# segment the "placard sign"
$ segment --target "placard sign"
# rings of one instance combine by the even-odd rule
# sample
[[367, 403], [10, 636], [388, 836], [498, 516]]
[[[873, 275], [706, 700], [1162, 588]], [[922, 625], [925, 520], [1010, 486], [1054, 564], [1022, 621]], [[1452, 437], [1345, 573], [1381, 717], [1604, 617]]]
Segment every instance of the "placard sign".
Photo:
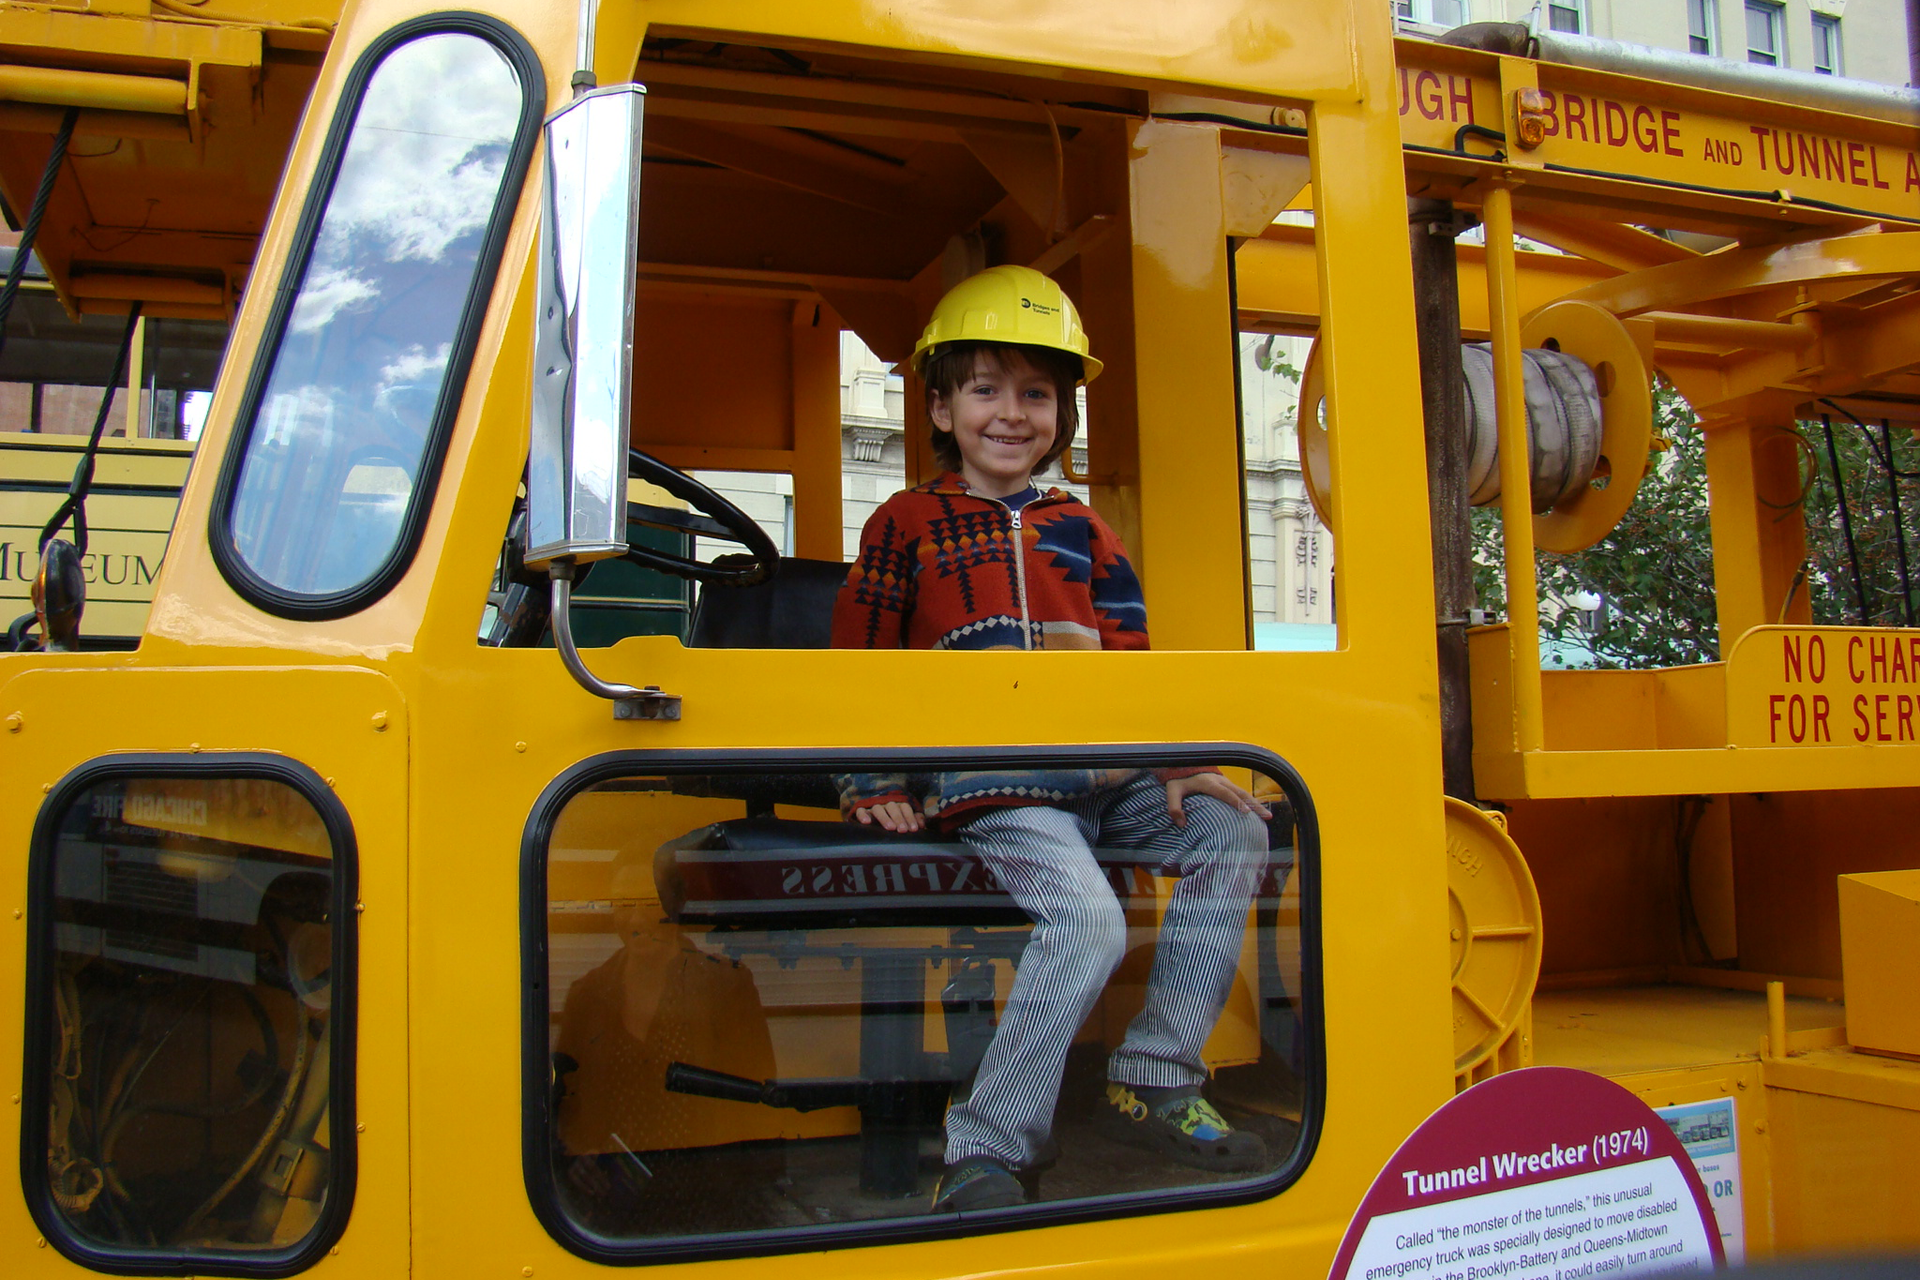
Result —
[[1736, 746], [1811, 747], [1920, 743], [1920, 630], [1840, 627], [1756, 627], [1741, 637], [1726, 663], [1728, 741]]
[[1630, 1092], [1599, 1076], [1567, 1068], [1541, 1067], [1499, 1074], [1447, 1102], [1403, 1143], [1374, 1182], [1342, 1241], [1329, 1280], [1610, 1280], [1614, 1277], [1712, 1271], [1725, 1260], [1709, 1201], [1688, 1153], [1667, 1123]]
[[1744, 1216], [1738, 1144], [1739, 1129], [1735, 1101], [1730, 1097], [1658, 1108], [1656, 1112], [1685, 1147], [1707, 1192], [1719, 1227], [1721, 1243], [1728, 1263], [1736, 1266], [1744, 1262]]

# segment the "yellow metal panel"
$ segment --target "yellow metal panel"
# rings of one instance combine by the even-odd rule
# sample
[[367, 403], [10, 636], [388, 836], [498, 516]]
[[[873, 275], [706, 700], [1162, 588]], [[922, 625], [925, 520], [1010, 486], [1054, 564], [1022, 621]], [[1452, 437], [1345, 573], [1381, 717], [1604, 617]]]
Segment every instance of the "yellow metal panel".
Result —
[[899, 51], [909, 59], [940, 63], [968, 63], [1054, 78], [1111, 84], [1145, 80], [1171, 89], [1223, 90], [1260, 99], [1355, 100], [1361, 92], [1353, 11], [1308, 0], [1278, 0], [1253, 8], [1237, 0], [1200, 0], [1192, 4], [1119, 9], [1095, 0], [1055, 0], [1045, 5], [961, 3], [956, 0], [911, 0], [878, 8], [852, 0], [772, 5], [745, 0], [645, 0], [603, 14], [597, 68], [603, 80], [624, 75], [638, 43], [634, 27], [642, 22], [657, 35], [758, 34], [797, 50], [833, 50], [877, 46]]
[[1128, 547], [1146, 591], [1153, 642], [1161, 648], [1238, 648], [1247, 645], [1239, 443], [1223, 206], [1220, 197], [1218, 127], [1152, 122], [1130, 126], [1135, 343], [1155, 357], [1136, 366], [1140, 468], [1154, 483], [1141, 486], [1139, 543]]
[[[127, 70], [170, 63], [255, 68], [261, 65], [262, 37], [257, 22], [270, 21], [323, 29], [340, 6], [315, 3], [296, 16], [283, 4], [242, 3], [225, 5], [221, 22], [155, 20], [143, 4], [139, 16], [73, 12], [35, 6], [10, 6], [0, 14], [0, 46], [16, 51], [34, 50], [41, 58], [53, 58], [66, 65]], [[261, 18], [241, 17], [239, 11], [251, 6], [260, 11]]]
[[[1241, 242], [1235, 255], [1237, 299], [1242, 315], [1256, 326], [1310, 331], [1317, 328], [1320, 308], [1314, 257], [1314, 228], [1282, 224], [1269, 227], [1257, 238]], [[1616, 274], [1615, 269], [1582, 258], [1521, 250], [1515, 254], [1521, 312], [1526, 316], [1544, 305]], [[1485, 340], [1488, 332], [1484, 247], [1461, 244], [1457, 250], [1462, 338], [1467, 341]]]
[[[1906, 788], [1877, 794], [1838, 789], [1852, 784], [1845, 774], [1824, 779], [1827, 790], [1804, 794], [1771, 793], [1733, 796], [1736, 912], [1742, 968], [1777, 973], [1840, 979], [1842, 958], [1837, 884], [1839, 875], [1912, 868], [1916, 863], [1913, 833], [1920, 820], [1920, 794], [1909, 772]], [[1755, 756], [1796, 761], [1808, 757], [1810, 748], [1751, 752]], [[1846, 753], [1869, 758], [1903, 749], [1881, 747]]]
[[794, 449], [794, 554], [804, 557], [837, 561], [843, 558], [840, 379], [840, 328], [838, 319], [822, 305], [804, 302], [794, 305], [792, 317], [793, 376], [792, 399]]
[[[25, 852], [46, 789], [78, 765], [112, 752], [147, 751], [181, 755], [266, 750], [299, 761], [326, 778], [352, 821], [359, 852], [359, 942], [357, 1132], [359, 1171], [354, 1210], [335, 1258], [323, 1259], [310, 1274], [361, 1273], [407, 1256], [410, 1219], [406, 1195], [410, 1129], [408, 1090], [409, 1000], [404, 975], [409, 965], [408, 840], [408, 701], [390, 679], [365, 669], [266, 668], [201, 670], [130, 669], [127, 655], [10, 656], [0, 660], [0, 717], [19, 715], [17, 731], [0, 734], [0, 849], [10, 909], [0, 915], [13, 932], [0, 953], [0, 1060], [17, 1081], [22, 1067]], [[9, 1274], [24, 1279], [82, 1274], [52, 1249], [26, 1246], [37, 1234], [17, 1196], [0, 1203], [0, 1231], [9, 1242]], [[0, 1117], [0, 1139], [18, 1145], [18, 1107]], [[95, 699], [111, 716], [76, 714], [76, 708]]]
[[[1920, 1142], [1920, 1110], [1897, 1109], [1787, 1088], [1769, 1088], [1773, 1130], [1774, 1221], [1778, 1251], [1806, 1253], [1870, 1249], [1878, 1251], [1920, 1247], [1920, 1169], [1910, 1156]], [[1770, 1086], [1779, 1074], [1769, 1063], [1768, 1078]]]
[[[1838, 881], [1841, 944], [1848, 1003], [1849, 1042], [1859, 1047], [1920, 1058], [1920, 928], [1920, 868], [1839, 876]], [[1914, 851], [1914, 862], [1920, 865], [1920, 850]]]
[[724, 443], [737, 448], [788, 450], [794, 448], [794, 304], [786, 299], [713, 295], [701, 297], [643, 289], [636, 302], [636, 330], [647, 337], [634, 345], [633, 442], [641, 448]]

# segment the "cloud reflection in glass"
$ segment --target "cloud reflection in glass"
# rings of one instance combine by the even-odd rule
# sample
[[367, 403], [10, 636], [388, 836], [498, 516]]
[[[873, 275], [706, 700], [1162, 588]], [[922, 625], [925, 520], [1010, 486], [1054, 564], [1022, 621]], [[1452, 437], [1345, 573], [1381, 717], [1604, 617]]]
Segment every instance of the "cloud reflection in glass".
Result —
[[388, 53], [368, 82], [251, 427], [229, 510], [234, 548], [251, 571], [279, 590], [308, 596], [349, 591], [377, 574], [393, 552], [418, 481], [437, 405], [460, 388], [442, 385], [523, 110], [523, 87], [511, 64], [489, 41], [463, 33], [437, 33], [413, 39]]

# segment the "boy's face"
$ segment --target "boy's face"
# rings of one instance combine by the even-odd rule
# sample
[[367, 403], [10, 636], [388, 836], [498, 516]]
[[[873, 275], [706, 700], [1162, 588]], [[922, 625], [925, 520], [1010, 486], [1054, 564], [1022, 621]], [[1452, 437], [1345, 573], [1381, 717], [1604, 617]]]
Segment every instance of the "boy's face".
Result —
[[934, 395], [928, 408], [935, 428], [952, 434], [963, 462], [962, 476], [977, 493], [996, 498], [1020, 492], [1030, 484], [1032, 473], [1054, 444], [1058, 427], [1058, 391], [1052, 379], [1015, 350], [1006, 350], [998, 362], [982, 356], [951, 397]]

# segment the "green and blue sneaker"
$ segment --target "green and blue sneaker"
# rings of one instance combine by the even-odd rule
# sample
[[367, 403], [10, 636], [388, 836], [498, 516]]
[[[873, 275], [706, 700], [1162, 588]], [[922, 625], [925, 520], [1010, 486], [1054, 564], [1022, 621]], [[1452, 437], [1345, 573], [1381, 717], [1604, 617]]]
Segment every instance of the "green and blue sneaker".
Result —
[[1116, 1140], [1164, 1155], [1180, 1163], [1210, 1172], [1252, 1172], [1266, 1167], [1267, 1147], [1258, 1135], [1234, 1128], [1201, 1094], [1200, 1088], [1151, 1089], [1110, 1082], [1107, 1087], [1107, 1106], [1102, 1108], [1102, 1131]]
[[931, 1209], [935, 1212], [962, 1212], [1015, 1206], [1029, 1202], [1026, 1189], [1014, 1173], [998, 1161], [986, 1156], [972, 1156], [947, 1166], [933, 1194]]

